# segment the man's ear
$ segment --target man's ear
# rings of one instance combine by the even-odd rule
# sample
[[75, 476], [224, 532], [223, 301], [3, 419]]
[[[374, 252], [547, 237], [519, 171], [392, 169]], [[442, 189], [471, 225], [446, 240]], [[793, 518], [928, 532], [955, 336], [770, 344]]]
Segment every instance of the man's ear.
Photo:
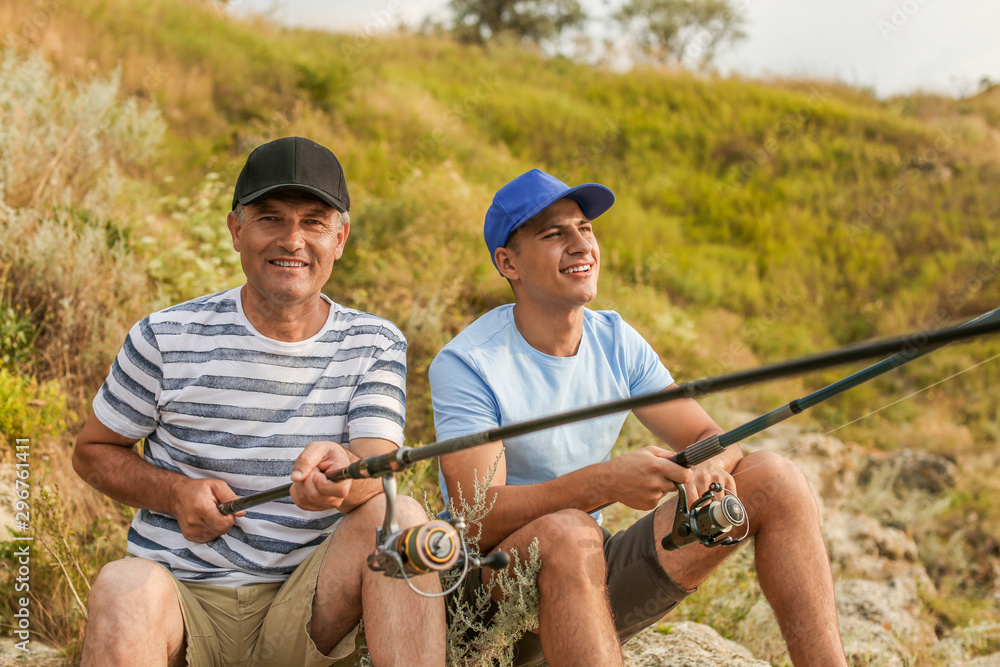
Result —
[[337, 237], [337, 246], [334, 252], [334, 259], [338, 261], [342, 257], [350, 231], [350, 221], [338, 221], [339, 226], [336, 233]]
[[227, 217], [227, 226], [231, 234], [233, 243], [234, 250], [239, 253], [240, 252], [239, 235], [241, 224], [235, 213], [231, 211]]
[[518, 279], [518, 272], [516, 266], [516, 254], [510, 248], [504, 247], [498, 247], [494, 253], [494, 258], [497, 266], [501, 274], [509, 280], [513, 281]]

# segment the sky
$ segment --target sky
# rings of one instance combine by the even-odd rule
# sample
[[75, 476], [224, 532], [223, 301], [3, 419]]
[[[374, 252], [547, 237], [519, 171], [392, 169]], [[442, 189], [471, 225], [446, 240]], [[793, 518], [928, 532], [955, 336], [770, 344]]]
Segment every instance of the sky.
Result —
[[[983, 78], [1000, 83], [1000, 0], [735, 0], [747, 15], [746, 39], [718, 53], [714, 64], [720, 72], [758, 78], [777, 76], [833, 80], [871, 89], [882, 98], [924, 90], [959, 97], [975, 94]], [[415, 26], [428, 16], [441, 20], [448, 19], [447, 0], [228, 0], [234, 10], [263, 12], [282, 22], [351, 33], [374, 32], [403, 24]], [[607, 17], [623, 0], [580, 0], [592, 18], [588, 29], [598, 36], [608, 23]]]

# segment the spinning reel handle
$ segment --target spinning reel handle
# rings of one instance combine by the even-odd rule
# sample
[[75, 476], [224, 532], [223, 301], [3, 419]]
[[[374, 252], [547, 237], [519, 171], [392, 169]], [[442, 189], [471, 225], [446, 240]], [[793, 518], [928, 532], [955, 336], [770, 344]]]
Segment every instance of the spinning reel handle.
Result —
[[[485, 558], [482, 558], [469, 554], [467, 559], [466, 559], [470, 568], [487, 568], [495, 570], [506, 568], [510, 562], [510, 558], [507, 553], [500, 551], [496, 551]], [[462, 565], [461, 560], [458, 565]]]

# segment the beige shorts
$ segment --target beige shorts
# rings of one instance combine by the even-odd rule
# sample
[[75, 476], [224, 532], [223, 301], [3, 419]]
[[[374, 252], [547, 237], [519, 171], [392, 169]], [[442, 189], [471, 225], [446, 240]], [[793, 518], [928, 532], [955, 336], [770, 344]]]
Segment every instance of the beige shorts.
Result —
[[312, 605], [320, 567], [331, 539], [331, 535], [309, 555], [285, 582], [249, 585], [233, 588], [180, 581], [175, 579], [185, 623], [187, 646], [186, 655], [189, 667], [274, 667], [278, 666], [313, 667], [347, 667], [358, 663], [361, 639], [357, 626], [327, 655], [321, 654], [310, 637]]

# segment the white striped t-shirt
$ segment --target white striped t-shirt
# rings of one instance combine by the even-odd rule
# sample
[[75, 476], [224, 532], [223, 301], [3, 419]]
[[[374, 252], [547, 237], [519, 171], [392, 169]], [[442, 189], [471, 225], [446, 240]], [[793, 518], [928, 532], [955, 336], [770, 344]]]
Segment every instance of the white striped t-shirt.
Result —
[[[406, 342], [399, 329], [387, 320], [331, 302], [327, 323], [314, 337], [298, 342], [275, 341], [258, 333], [243, 313], [239, 287], [181, 304], [150, 315], [132, 328], [92, 406], [98, 419], [110, 429], [130, 439], [146, 438], [145, 459], [154, 465], [192, 477], [222, 479], [239, 497], [288, 483], [294, 460], [311, 441], [328, 440], [347, 446], [355, 438], [382, 438], [402, 446], [405, 409]], [[343, 516], [336, 510], [317, 512], [301, 510], [287, 498], [250, 508], [228, 533], [202, 545], [185, 540], [174, 517], [141, 509], [133, 520], [128, 537], [128, 553], [162, 563], [179, 579], [228, 586], [284, 580]]]

